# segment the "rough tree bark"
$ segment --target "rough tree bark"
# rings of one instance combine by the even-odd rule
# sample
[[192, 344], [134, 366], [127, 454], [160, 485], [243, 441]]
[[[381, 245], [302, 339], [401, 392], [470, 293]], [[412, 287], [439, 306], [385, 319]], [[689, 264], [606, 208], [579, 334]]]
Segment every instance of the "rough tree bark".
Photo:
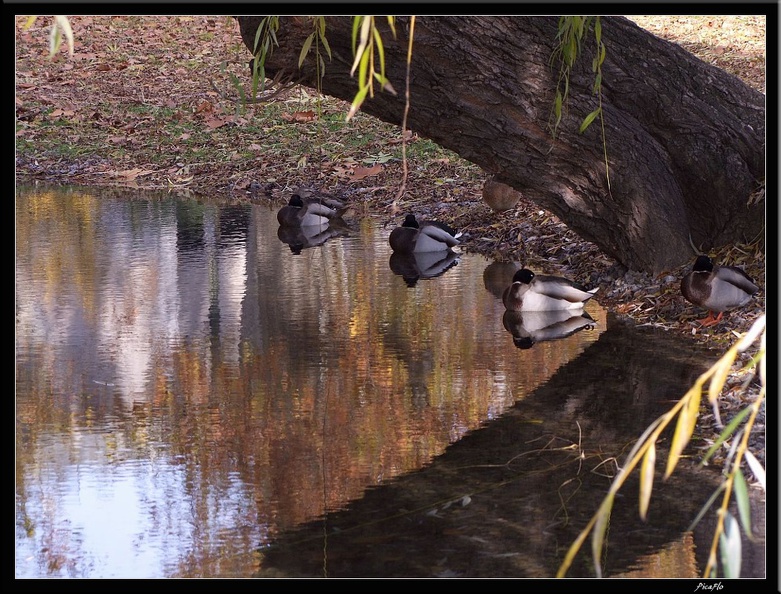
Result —
[[[570, 228], [627, 267], [656, 274], [676, 267], [692, 259], [690, 240], [703, 250], [756, 238], [764, 230], [764, 200], [748, 202], [764, 178], [765, 97], [735, 77], [696, 58], [678, 46], [658, 38], [621, 17], [602, 17], [602, 38], [608, 49], [603, 67], [602, 93], [610, 177], [608, 185], [599, 120], [581, 134], [577, 131], [585, 116], [597, 107], [591, 63], [594, 52], [593, 35], [589, 35], [570, 78], [569, 100], [557, 136], [553, 139], [549, 125], [559, 68], [550, 64], [557, 31], [557, 17], [487, 16], [451, 16], [416, 18], [411, 74], [408, 127], [476, 164], [560, 217]], [[352, 17], [326, 17], [326, 36], [333, 54], [321, 83], [316, 82], [313, 51], [298, 70], [299, 54], [313, 24], [305, 17], [280, 17], [279, 43], [266, 63], [267, 77], [282, 71], [294, 74], [301, 83], [350, 102], [357, 91], [357, 80], [349, 75], [353, 58], [351, 42]], [[399, 96], [379, 92], [364, 102], [362, 111], [399, 126], [403, 116], [409, 17], [397, 17], [395, 40], [383, 19], [378, 19], [385, 48], [386, 73]], [[238, 17], [242, 39], [251, 52], [260, 17]]]

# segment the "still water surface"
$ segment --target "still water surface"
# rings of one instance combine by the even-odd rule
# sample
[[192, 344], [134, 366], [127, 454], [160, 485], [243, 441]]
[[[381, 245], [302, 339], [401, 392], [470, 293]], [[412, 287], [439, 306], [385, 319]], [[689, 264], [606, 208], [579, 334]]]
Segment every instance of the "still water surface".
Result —
[[224, 205], [122, 192], [19, 188], [16, 203], [16, 577], [158, 578], [163, 577], [249, 577], [263, 572], [262, 550], [283, 534], [360, 499], [367, 490], [428, 465], [459, 439], [496, 419], [593, 344], [607, 327], [606, 313], [592, 300], [586, 309], [596, 323], [563, 339], [516, 349], [498, 293], [511, 272], [477, 255], [462, 255], [431, 277], [423, 270], [417, 282], [410, 278], [410, 263], [391, 262], [387, 236], [391, 230], [367, 219], [313, 247], [286, 244], [272, 209], [259, 205]]

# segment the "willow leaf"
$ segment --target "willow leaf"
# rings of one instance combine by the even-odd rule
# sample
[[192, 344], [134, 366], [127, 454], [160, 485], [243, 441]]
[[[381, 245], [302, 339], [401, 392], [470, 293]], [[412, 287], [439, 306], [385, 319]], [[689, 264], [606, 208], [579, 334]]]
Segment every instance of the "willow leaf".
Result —
[[654, 470], [656, 458], [655, 443], [651, 443], [643, 458], [640, 475], [640, 497], [639, 508], [641, 519], [646, 520], [654, 479]]
[[349, 111], [346, 117], [346, 121], [350, 120], [360, 108], [368, 92], [369, 88], [368, 86], [360, 88], [352, 103]]
[[740, 530], [737, 521], [728, 511], [725, 517], [725, 530], [720, 536], [720, 554], [724, 576], [726, 578], [739, 578], [740, 576], [742, 547], [741, 546]]
[[602, 79], [602, 75], [599, 71], [595, 77], [595, 79], [592, 90], [592, 93], [595, 94], [600, 90]]
[[582, 134], [590, 125], [601, 113], [601, 108], [597, 108], [586, 116], [580, 126], [579, 131]]
[[56, 26], [60, 28], [65, 36], [68, 43], [69, 53], [72, 56], [74, 53], [74, 37], [72, 29], [70, 23], [69, 19], [65, 16], [61, 15], [54, 16]]
[[606, 531], [608, 526], [614, 500], [614, 493], [610, 492], [603, 501], [596, 515], [596, 521], [593, 529], [592, 540], [592, 554], [597, 576], [601, 578], [601, 564], [600, 560], [604, 543]]
[[[671, 475], [684, 449], [688, 443], [691, 436], [689, 429], [692, 424], [690, 418], [690, 410], [689, 406], [685, 405], [681, 409], [673, 436], [668, 457], [668, 461], [664, 477], [666, 479]], [[692, 388], [687, 396], [691, 398], [690, 394], [696, 390], [699, 397], [700, 391], [698, 385]]]
[[756, 478], [759, 482], [763, 490], [766, 490], [766, 483], [765, 470], [757, 459], [750, 451], [746, 451], [744, 456], [752, 472]]
[[371, 91], [371, 82], [368, 76], [369, 69], [370, 55], [368, 51], [365, 51], [362, 56], [360, 62], [359, 74], [358, 78], [361, 89], [366, 89], [367, 91]]
[[380, 64], [380, 72], [384, 74], [385, 70], [385, 62], [384, 49], [381, 36], [376, 28], [373, 31], [373, 35], [375, 40], [375, 44], [377, 48]]
[[310, 49], [315, 36], [315, 31], [306, 38], [302, 46], [299, 58], [298, 65], [299, 69], [300, 69]]
[[734, 486], [734, 491], [740, 517], [740, 521], [747, 536], [750, 540], [754, 539], [751, 528], [751, 520], [750, 501], [748, 491], [748, 487], [744, 477], [739, 467], [735, 473]]
[[710, 381], [708, 398], [711, 403], [715, 401], [720, 393], [725, 382], [731, 370], [732, 364], [737, 354], [737, 349], [733, 346], [716, 364]]
[[730, 437], [741, 422], [752, 412], [749, 406], [738, 413], [722, 431], [713, 445], [708, 449], [701, 462], [701, 466], [707, 463], [707, 462], [721, 445], [725, 441]]
[[351, 77], [353, 75], [357, 67], [363, 60], [365, 56], [368, 56], [367, 49], [369, 41], [369, 34], [371, 30], [372, 22], [372, 17], [364, 16], [362, 19], [360, 30], [360, 41], [357, 49], [355, 52], [355, 58], [350, 73]]
[[361, 26], [364, 17], [360, 16], [354, 16], [353, 20], [351, 37], [352, 41], [352, 49], [354, 54], [356, 51], [356, 45], [358, 32]]
[[695, 518], [687, 528], [686, 531], [689, 532], [693, 531], [696, 526], [705, 514], [715, 502], [718, 497], [720, 493], [724, 491], [726, 487], [723, 481], [719, 486], [714, 492], [708, 500], [702, 507]]
[[324, 34], [322, 32], [319, 38], [330, 60], [331, 58], [332, 60], [332, 55], [329, 43], [328, 43], [327, 39]]

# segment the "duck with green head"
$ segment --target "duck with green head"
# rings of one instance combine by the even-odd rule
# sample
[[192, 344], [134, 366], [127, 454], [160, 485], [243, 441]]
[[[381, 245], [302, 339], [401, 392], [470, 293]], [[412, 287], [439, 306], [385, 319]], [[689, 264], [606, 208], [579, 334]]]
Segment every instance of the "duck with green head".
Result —
[[[696, 260], [691, 271], [684, 276], [681, 281], [681, 292], [685, 299], [691, 303], [709, 310], [708, 316], [699, 321], [705, 327], [713, 325], [721, 321], [724, 312], [740, 307], [748, 303], [759, 288], [743, 270], [734, 266], [725, 266], [715, 265], [707, 255], [700, 255]], [[714, 317], [714, 312], [718, 312], [718, 316]]]

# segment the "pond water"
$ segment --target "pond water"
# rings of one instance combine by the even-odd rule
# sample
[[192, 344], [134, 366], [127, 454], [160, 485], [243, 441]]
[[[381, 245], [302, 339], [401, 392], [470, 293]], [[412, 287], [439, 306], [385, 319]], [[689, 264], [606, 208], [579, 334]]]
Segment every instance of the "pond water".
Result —
[[[292, 568], [277, 554], [291, 536], [337, 514], [417, 473], [434, 473], [455, 444], [489, 432], [558, 372], [607, 337], [611, 321], [595, 299], [585, 308], [592, 320], [508, 320], [498, 295], [514, 269], [468, 253], [445, 261], [392, 259], [387, 240], [390, 229], [369, 218], [325, 236], [294, 237], [279, 230], [274, 209], [259, 204], [226, 205], [132, 192], [67, 188], [17, 188], [16, 205], [16, 577], [137, 578], [309, 575], [310, 569]], [[619, 415], [598, 447], [626, 449], [625, 431], [636, 428]], [[561, 339], [528, 341], [529, 331], [569, 323]], [[550, 396], [550, 414], [572, 416], [563, 432], [576, 427], [580, 414]], [[668, 567], [654, 577], [697, 577], [695, 561], [684, 569]], [[369, 570], [370, 562], [345, 572], [403, 577], [405, 569]], [[667, 538], [657, 546], [693, 549], [692, 534], [681, 532], [671, 544]], [[622, 364], [619, 347], [601, 373], [614, 375]], [[672, 380], [685, 381], [702, 369], [689, 362]], [[654, 412], [642, 402], [635, 423], [653, 419]], [[653, 391], [634, 386], [633, 404]], [[548, 412], [539, 409], [529, 424], [542, 424]], [[471, 575], [455, 565], [440, 575]], [[558, 550], [548, 556], [552, 567], [562, 558]], [[598, 496], [587, 501], [596, 511]]]

